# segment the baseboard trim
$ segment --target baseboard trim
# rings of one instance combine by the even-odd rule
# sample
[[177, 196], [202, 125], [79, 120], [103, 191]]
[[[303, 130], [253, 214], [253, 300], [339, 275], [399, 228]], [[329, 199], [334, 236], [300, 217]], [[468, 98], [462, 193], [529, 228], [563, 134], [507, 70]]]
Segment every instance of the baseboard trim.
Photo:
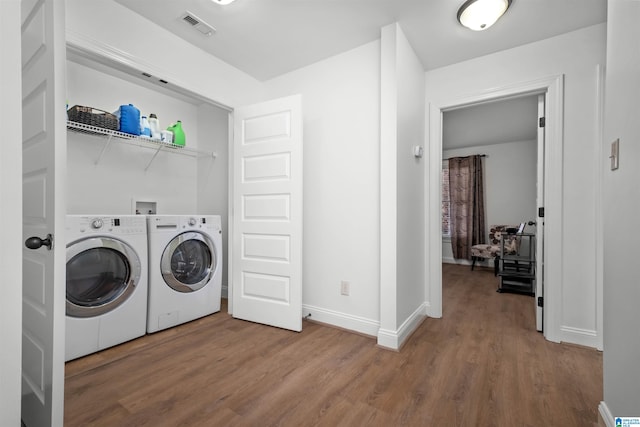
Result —
[[427, 315], [427, 311], [428, 307], [426, 303], [422, 303], [405, 321], [396, 331], [381, 329], [377, 332], [379, 346], [393, 350], [399, 350], [409, 337], [417, 328], [422, 322]]
[[303, 304], [303, 317], [310, 316], [310, 320], [327, 324], [348, 330], [375, 337], [378, 333], [379, 327], [380, 326], [379, 321], [369, 319], [319, 307]]
[[598, 339], [597, 332], [594, 330], [590, 330], [565, 326], [560, 327], [561, 335], [560, 342], [575, 344], [596, 349], [598, 349], [599, 340]]
[[605, 423], [607, 427], [615, 427], [615, 422], [614, 418], [609, 409], [607, 405], [604, 401], [601, 401], [598, 407], [598, 410], [600, 415]]
[[423, 304], [425, 307], [425, 312], [427, 317], [434, 318], [442, 318], [442, 314], [440, 313], [434, 313], [431, 306], [430, 302], [426, 302]]

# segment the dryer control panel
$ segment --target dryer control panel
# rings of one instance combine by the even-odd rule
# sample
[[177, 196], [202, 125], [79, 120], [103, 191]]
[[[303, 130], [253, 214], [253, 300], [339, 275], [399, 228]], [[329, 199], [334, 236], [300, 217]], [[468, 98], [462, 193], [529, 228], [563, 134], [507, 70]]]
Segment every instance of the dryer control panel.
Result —
[[151, 215], [147, 217], [149, 222], [149, 232], [159, 231], [157, 232], [174, 230], [176, 231], [201, 230], [210, 232], [214, 231], [219, 233], [221, 229], [221, 218], [217, 215]]

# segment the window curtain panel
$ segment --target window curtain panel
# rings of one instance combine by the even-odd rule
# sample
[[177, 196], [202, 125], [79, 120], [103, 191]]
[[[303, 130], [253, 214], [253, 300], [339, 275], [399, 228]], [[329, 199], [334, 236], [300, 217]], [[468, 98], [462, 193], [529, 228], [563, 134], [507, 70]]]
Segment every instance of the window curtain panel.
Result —
[[458, 157], [449, 159], [449, 178], [451, 230], [451, 241], [454, 259], [471, 259], [471, 245], [484, 243], [485, 223], [484, 190], [482, 159], [480, 154], [466, 157]]

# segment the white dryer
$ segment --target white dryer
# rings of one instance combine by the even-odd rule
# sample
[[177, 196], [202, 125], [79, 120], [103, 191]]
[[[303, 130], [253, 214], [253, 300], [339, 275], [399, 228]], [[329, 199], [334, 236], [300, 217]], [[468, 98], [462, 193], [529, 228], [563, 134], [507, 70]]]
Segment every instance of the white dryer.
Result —
[[147, 238], [146, 220], [144, 216], [136, 215], [108, 216], [67, 215], [66, 220], [67, 241], [66, 258], [66, 342], [65, 360], [70, 360], [140, 337], [146, 333], [147, 293], [148, 289]]
[[147, 215], [149, 251], [149, 288], [147, 332], [154, 332], [181, 324], [219, 311], [221, 302], [222, 251], [221, 216], [213, 215]]

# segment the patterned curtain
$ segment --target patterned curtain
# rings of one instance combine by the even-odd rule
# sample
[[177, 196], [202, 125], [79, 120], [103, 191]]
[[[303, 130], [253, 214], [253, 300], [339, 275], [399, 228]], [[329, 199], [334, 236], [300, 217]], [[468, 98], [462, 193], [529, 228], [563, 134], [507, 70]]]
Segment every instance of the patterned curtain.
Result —
[[449, 158], [449, 178], [451, 230], [451, 240], [454, 259], [471, 259], [471, 245], [484, 243], [485, 225], [484, 190], [482, 160], [480, 155], [464, 157]]

